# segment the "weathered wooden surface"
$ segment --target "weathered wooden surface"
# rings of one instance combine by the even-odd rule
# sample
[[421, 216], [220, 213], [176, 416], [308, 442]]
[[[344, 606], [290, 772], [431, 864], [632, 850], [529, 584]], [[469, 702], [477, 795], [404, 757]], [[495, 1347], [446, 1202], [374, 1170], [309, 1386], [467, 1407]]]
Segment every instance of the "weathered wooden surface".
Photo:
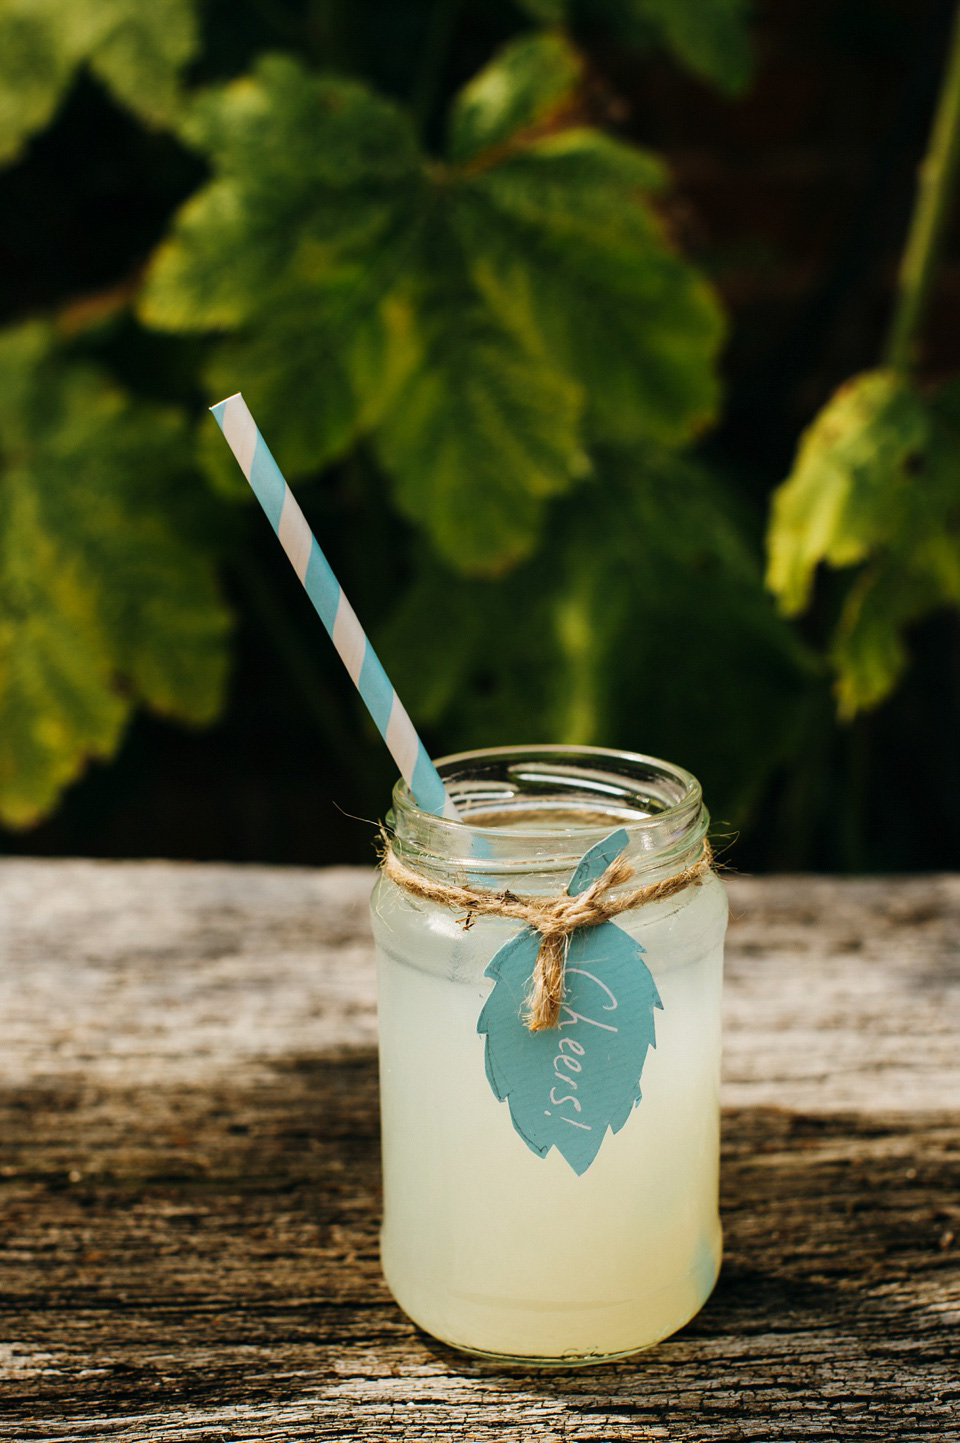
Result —
[[367, 872], [11, 861], [0, 864], [0, 1113], [0, 1438], [12, 1440], [172, 1440], [468, 1439], [607, 1440], [960, 1440], [960, 878], [851, 882], [808, 879], [734, 879], [728, 969], [723, 1198], [727, 1254], [719, 1289], [693, 1324], [655, 1350], [611, 1367], [541, 1373], [477, 1363], [423, 1337], [394, 1307], [379, 1276], [376, 1076], [372, 979], [366, 917]]

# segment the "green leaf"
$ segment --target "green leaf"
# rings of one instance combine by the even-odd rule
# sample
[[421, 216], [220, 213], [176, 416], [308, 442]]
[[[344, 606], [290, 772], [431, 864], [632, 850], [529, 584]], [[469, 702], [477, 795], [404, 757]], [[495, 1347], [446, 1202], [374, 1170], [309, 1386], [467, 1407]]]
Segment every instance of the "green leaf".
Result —
[[[340, 330], [321, 306], [312, 312], [306, 302], [295, 313], [277, 312], [269, 326], [253, 329], [230, 341], [217, 344], [203, 370], [208, 394], [218, 400], [240, 389], [254, 398], [259, 424], [281, 445], [285, 471], [290, 475], [313, 473], [319, 464], [344, 454], [359, 436], [371, 430], [396, 398], [420, 356], [421, 340], [408, 302], [400, 295], [387, 293], [371, 311], [357, 313], [349, 329]], [[218, 450], [229, 460], [221, 441]]]
[[169, 124], [174, 119], [180, 99], [179, 76], [199, 45], [194, 0], [79, 0], [0, 0], [0, 162], [15, 158], [27, 140], [51, 119], [79, 66], [87, 64], [119, 102], [150, 124]]
[[886, 698], [906, 666], [905, 628], [937, 605], [960, 605], [960, 412], [952, 386], [924, 397], [908, 378], [889, 370], [862, 374], [839, 389], [802, 438], [793, 471], [774, 496], [769, 541], [768, 583], [788, 613], [797, 613], [809, 603], [816, 567], [823, 563], [838, 569], [862, 565], [843, 603], [831, 647], [841, 714], [847, 717]]
[[373, 432], [376, 450], [389, 471], [398, 508], [423, 526], [440, 552], [470, 570], [502, 566], [527, 553], [536, 542], [544, 498], [567, 488], [584, 465], [579, 443], [580, 387], [530, 350], [514, 328], [491, 315], [466, 278], [457, 240], [447, 227], [451, 188], [441, 178], [430, 187], [408, 123], [397, 109], [352, 82], [311, 77], [290, 60], [265, 60], [254, 76], [206, 96], [189, 120], [188, 135], [211, 156], [216, 176], [182, 211], [172, 236], [153, 263], [140, 310], [148, 323], [173, 329], [219, 328], [233, 334], [217, 347], [206, 374], [214, 396], [244, 389], [262, 427], [289, 473], [310, 471], [346, 450], [358, 436]]
[[447, 749], [538, 740], [618, 746], [670, 757], [700, 775], [717, 817], [738, 825], [773, 772], [803, 747], [806, 719], [821, 686], [812, 660], [764, 593], [755, 545], [719, 480], [684, 458], [652, 451], [599, 455], [594, 479], [559, 505], [542, 553], [496, 583], [463, 579], [439, 568], [423, 567], [409, 593], [377, 638], [378, 650], [416, 720], [442, 730]]
[[792, 473], [775, 494], [769, 543], [768, 583], [789, 615], [801, 611], [808, 601], [816, 566], [823, 561], [840, 568], [865, 559], [874, 547], [894, 539], [906, 523], [917, 489], [915, 473], [930, 443], [930, 420], [921, 400], [907, 380], [893, 372], [878, 371], [863, 374], [842, 386], [802, 437]]
[[268, 56], [253, 75], [203, 96], [186, 122], [185, 136], [209, 156], [216, 177], [180, 211], [171, 237], [154, 256], [139, 309], [147, 324], [173, 331], [217, 330], [231, 334], [214, 355], [206, 372], [211, 401], [242, 388], [290, 473], [310, 471], [342, 453], [376, 420], [415, 359], [417, 341], [405, 301], [390, 293], [415, 241], [424, 177], [408, 121], [396, 108], [353, 81], [312, 77], [293, 60]]
[[44, 7], [31, 0], [3, 0], [0, 4], [0, 163], [15, 159], [26, 139], [49, 121], [69, 83], [83, 41], [69, 24], [61, 33], [51, 24]]
[[403, 238], [417, 214], [424, 177], [408, 117], [358, 82], [311, 75], [291, 57], [266, 56], [251, 75], [207, 92], [195, 102], [183, 125], [183, 137], [210, 160], [216, 179], [186, 203], [177, 218], [173, 233], [154, 258], [143, 301], [143, 313], [150, 323], [171, 330], [235, 329], [270, 312], [290, 296], [313, 295], [339, 315], [352, 303], [355, 310], [379, 291], [375, 281], [392, 272], [382, 261], [368, 277], [367, 266]]
[[503, 323], [523, 334], [529, 347], [575, 380], [586, 392], [588, 429], [594, 439], [624, 444], [647, 440], [669, 445], [680, 444], [710, 421], [719, 399], [714, 363], [722, 332], [721, 312], [703, 279], [670, 245], [650, 198], [665, 187], [664, 169], [652, 156], [572, 122], [582, 68], [577, 54], [562, 36], [538, 33], [507, 45], [466, 88], [454, 105], [450, 148], [454, 159], [468, 158], [451, 187], [451, 225], [456, 229], [473, 282]]
[[137, 701], [161, 714], [198, 724], [213, 719], [221, 706], [226, 664], [225, 644], [229, 618], [219, 598], [212, 564], [197, 536], [193, 502], [183, 489], [198, 482], [190, 473], [188, 430], [180, 414], [133, 401], [91, 367], [61, 358], [50, 330], [38, 323], [0, 334], [0, 699], [0, 817], [7, 825], [29, 826], [53, 806], [61, 789], [80, 774], [89, 758], [110, 756]]
[[892, 692], [907, 666], [908, 654], [904, 638], [905, 628], [943, 600], [931, 578], [881, 564], [863, 570], [848, 594], [832, 641], [830, 659], [836, 673], [836, 689], [839, 715], [848, 721], [859, 711], [874, 707]]
[[180, 74], [198, 50], [199, 36], [195, 12], [196, 0], [150, 0], [146, 5], [140, 0], [99, 0], [104, 19], [98, 42], [89, 55], [90, 68], [119, 101], [148, 123], [155, 125], [171, 124], [177, 116], [181, 103]]
[[549, 132], [569, 114], [580, 73], [580, 59], [561, 37], [540, 35], [509, 45], [454, 106], [453, 141], [469, 162], [443, 167], [419, 155], [407, 116], [354, 82], [309, 75], [291, 59], [267, 58], [252, 76], [208, 93], [190, 114], [184, 134], [210, 158], [214, 178], [186, 204], [151, 266], [140, 310], [146, 322], [163, 328], [220, 332], [205, 374], [213, 399], [243, 388], [272, 447], [290, 473], [311, 473], [369, 435], [399, 510], [425, 531], [438, 555], [467, 572], [495, 572], [532, 553], [541, 538], [547, 500], [568, 490], [587, 471], [582, 434], [678, 442], [704, 423], [714, 408], [718, 311], [701, 278], [668, 245], [645, 194], [663, 185], [662, 168], [650, 157], [584, 129]]
[[581, 56], [562, 35], [554, 33], [532, 33], [509, 43], [499, 52], [497, 58], [464, 87], [453, 104], [450, 116], [448, 154], [458, 164], [504, 144], [515, 144], [518, 136], [528, 132], [542, 132], [560, 119], [575, 102], [584, 71]]
[[441, 316], [426, 341], [425, 356], [380, 424], [375, 440], [379, 457], [394, 477], [394, 494], [398, 507], [427, 531], [439, 555], [465, 572], [496, 571], [530, 553], [538, 540], [545, 499], [565, 491], [588, 464], [578, 444], [579, 392], [575, 386], [524, 352], [508, 329], [493, 324], [487, 315], [460, 307], [447, 318]]
[[723, 330], [720, 308], [701, 275], [671, 247], [647, 195], [663, 187], [663, 170], [651, 157], [590, 130], [575, 129], [534, 142], [496, 166], [461, 180], [455, 222], [477, 286], [501, 319], [527, 331], [529, 344], [582, 385], [587, 399], [587, 425], [593, 439], [624, 444], [647, 441], [676, 446], [706, 426], [720, 399], [715, 362]]

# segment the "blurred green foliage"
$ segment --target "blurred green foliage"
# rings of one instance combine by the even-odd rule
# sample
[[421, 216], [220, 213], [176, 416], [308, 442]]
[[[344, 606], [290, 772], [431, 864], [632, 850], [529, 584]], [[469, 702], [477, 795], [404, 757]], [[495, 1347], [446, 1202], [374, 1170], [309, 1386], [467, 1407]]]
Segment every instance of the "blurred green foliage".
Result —
[[88, 67], [118, 101], [149, 125], [174, 124], [181, 101], [180, 74], [197, 50], [199, 36], [195, 0], [82, 0], [2, 0], [0, 7], [0, 161], [12, 160], [31, 136], [52, 119], [79, 67]]
[[[322, 495], [354, 600], [411, 712], [443, 749], [542, 740], [616, 745], [670, 755], [700, 773], [719, 817], [741, 825], [774, 775], [799, 757], [813, 717], [822, 725], [827, 668], [836, 667], [843, 713], [874, 704], [894, 685], [903, 665], [902, 626], [939, 601], [959, 602], [953, 391], [925, 400], [901, 372], [877, 372], [854, 381], [811, 429], [774, 511], [769, 582], [789, 613], [807, 605], [817, 564], [858, 565], [828, 656], [817, 657], [776, 609], [761, 575], [760, 518], [743, 505], [737, 483], [692, 454], [718, 412], [723, 312], [703, 272], [678, 248], [665, 218], [671, 182], [662, 160], [606, 129], [592, 41], [660, 48], [701, 79], [732, 95], [750, 80], [750, 40], [744, 0], [501, 0], [473, 74], [454, 85], [446, 51], [460, 6], [453, 0], [271, 5], [272, 44], [246, 44], [211, 0], [0, 0], [0, 158], [11, 164], [52, 119], [76, 72], [91, 74], [142, 125], [163, 131], [196, 160], [198, 180], [184, 203], [170, 206], [148, 261], [94, 299], [0, 334], [0, 822], [28, 827], [92, 759], [112, 755], [135, 706], [199, 724], [223, 707], [231, 621], [216, 576], [244, 570], [246, 485], [203, 406], [242, 388], [279, 461], [305, 501]], [[155, 385], [111, 367], [110, 339], [123, 326], [164, 350]], [[347, 471], [364, 501], [362, 524], [336, 514], [334, 477]], [[416, 38], [409, 75], [391, 61], [390, 28]], [[389, 595], [371, 570], [391, 554]], [[343, 710], [345, 678], [328, 708]], [[929, 481], [922, 507], [912, 482]]]
[[289, 57], [265, 57], [252, 74], [203, 96], [183, 120], [184, 135], [210, 159], [214, 179], [184, 206], [150, 268], [139, 311], [147, 325], [179, 331], [221, 331], [206, 374], [211, 391], [249, 390], [261, 427], [291, 473], [308, 473], [369, 436], [398, 510], [425, 532], [435, 551], [456, 571], [497, 572], [530, 554], [541, 543], [546, 503], [590, 473], [589, 441], [648, 439], [681, 444], [712, 415], [718, 397], [713, 365], [721, 328], [717, 305], [700, 276], [669, 247], [646, 196], [664, 184], [660, 167], [645, 155], [576, 122], [580, 59], [561, 36], [537, 34], [512, 43], [455, 99], [450, 116], [449, 159], [422, 155], [408, 114], [353, 80], [314, 76]]
[[521, 0], [529, 15], [544, 22], [605, 22], [623, 42], [638, 46], [661, 44], [684, 66], [730, 95], [742, 91], [752, 71], [748, 0]]
[[213, 554], [203, 548], [191, 499], [197, 485], [186, 419], [176, 411], [137, 401], [87, 363], [63, 356], [50, 327], [38, 321], [0, 335], [0, 448], [5, 462], [0, 483], [0, 671], [3, 724], [0, 730], [0, 793], [5, 821], [27, 825], [50, 808], [86, 758], [111, 756], [133, 707], [142, 703], [160, 714], [200, 723], [213, 719], [222, 703], [229, 617], [218, 595]]
[[955, 380], [924, 397], [909, 379], [887, 369], [857, 376], [837, 392], [803, 437], [792, 474], [775, 496], [771, 528], [769, 582], [790, 615], [809, 605], [816, 567], [822, 562], [837, 568], [858, 568], [838, 614], [831, 650], [841, 716], [848, 717], [883, 700], [898, 682], [908, 659], [903, 635], [909, 624], [940, 605], [960, 606], [960, 399]]

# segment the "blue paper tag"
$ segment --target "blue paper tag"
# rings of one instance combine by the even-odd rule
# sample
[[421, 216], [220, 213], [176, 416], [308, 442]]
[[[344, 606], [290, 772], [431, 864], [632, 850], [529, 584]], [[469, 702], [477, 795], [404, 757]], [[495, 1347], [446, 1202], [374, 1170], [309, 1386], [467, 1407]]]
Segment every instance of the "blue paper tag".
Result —
[[[496, 983], [477, 1020], [478, 1032], [485, 1035], [485, 1062], [488, 1079], [498, 1100], [507, 1101], [514, 1128], [532, 1150], [543, 1158], [554, 1145], [579, 1176], [583, 1174], [595, 1159], [607, 1131], [618, 1132], [641, 1097], [640, 1079], [648, 1048], [655, 1046], [654, 1010], [663, 1006], [644, 958], [644, 949], [616, 924], [609, 922], [575, 931], [571, 936], [565, 974], [565, 993], [557, 1028], [531, 1033], [522, 1019], [541, 940], [535, 929], [526, 927], [498, 950], [485, 972]], [[585, 854], [567, 890], [573, 896], [582, 891], [620, 854], [628, 840], [622, 828]]]

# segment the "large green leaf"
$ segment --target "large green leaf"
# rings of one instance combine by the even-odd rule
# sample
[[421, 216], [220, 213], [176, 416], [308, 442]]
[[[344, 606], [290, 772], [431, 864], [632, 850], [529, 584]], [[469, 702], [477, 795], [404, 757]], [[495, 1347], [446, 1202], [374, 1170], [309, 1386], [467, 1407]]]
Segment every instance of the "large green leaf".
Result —
[[441, 727], [448, 748], [548, 740], [611, 745], [668, 756], [699, 774], [717, 817], [738, 825], [772, 773], [803, 745], [804, 726], [821, 687], [811, 659], [765, 595], [755, 546], [720, 481], [686, 459], [661, 453], [627, 452], [599, 456], [594, 479], [559, 506], [543, 553], [495, 584], [466, 580], [439, 568], [425, 567], [378, 638], [378, 649], [412, 712], [425, 726]]
[[830, 658], [835, 671], [838, 708], [841, 717], [850, 718], [859, 711], [875, 706], [891, 693], [909, 662], [905, 634], [908, 627], [943, 600], [933, 576], [880, 563], [865, 568], [850, 589], [832, 640]]
[[182, 138], [209, 158], [217, 177], [181, 210], [173, 235], [156, 255], [144, 302], [145, 315], [154, 323], [171, 329], [234, 328], [264, 315], [290, 295], [317, 294], [336, 308], [368, 299], [386, 266], [377, 265], [375, 277], [365, 275], [370, 261], [402, 240], [416, 214], [423, 169], [409, 121], [399, 109], [354, 80], [312, 76], [290, 57], [266, 56], [251, 75], [199, 96], [182, 124]]
[[575, 129], [536, 141], [488, 170], [463, 178], [455, 221], [477, 285], [493, 309], [506, 321], [527, 326], [541, 351], [578, 381], [586, 393], [588, 426], [593, 439], [624, 444], [646, 440], [677, 445], [705, 426], [714, 414], [719, 398], [715, 361], [722, 334], [721, 311], [701, 275], [668, 244], [656, 214], [643, 195], [662, 186], [662, 171], [649, 157], [591, 130]]
[[[258, 420], [282, 453], [285, 471], [291, 475], [305, 474], [348, 450], [358, 436], [373, 428], [407, 379], [420, 354], [421, 339], [408, 303], [401, 294], [388, 293], [368, 310], [357, 313], [349, 327], [340, 327], [322, 304], [310, 306], [308, 297], [288, 312], [278, 309], [267, 325], [252, 326], [236, 337], [213, 348], [203, 374], [211, 398], [220, 399], [238, 390], [246, 390], [256, 407]], [[236, 485], [246, 485], [217, 435], [217, 460], [232, 469]]]
[[38, 819], [91, 758], [111, 755], [134, 705], [140, 701], [161, 714], [196, 723], [212, 720], [221, 705], [226, 663], [225, 644], [229, 619], [218, 594], [212, 562], [197, 538], [189, 487], [199, 484], [190, 468], [188, 430], [180, 414], [133, 401], [91, 367], [60, 359], [49, 328], [36, 324], [0, 334], [0, 818], [8, 825], [28, 825]]
[[354, 82], [310, 75], [291, 59], [266, 58], [251, 77], [212, 91], [196, 104], [184, 134], [211, 159], [213, 180], [186, 204], [150, 269], [140, 313], [154, 327], [225, 332], [206, 371], [212, 399], [241, 388], [287, 470], [307, 474], [345, 452], [360, 436], [370, 435], [399, 509], [425, 530], [438, 554], [464, 571], [495, 571], [531, 553], [540, 539], [547, 498], [567, 491], [586, 471], [584, 437], [683, 441], [711, 415], [717, 396], [713, 362], [719, 335], [718, 309], [700, 277], [668, 244], [645, 194], [663, 186], [662, 168], [648, 156], [583, 128], [563, 130], [574, 110], [582, 63], [565, 39], [543, 33], [509, 45], [466, 89], [454, 105], [451, 132], [457, 162], [442, 166], [420, 155], [403, 112]]
[[824, 561], [840, 568], [863, 560], [875, 546], [897, 540], [918, 487], [916, 475], [930, 441], [930, 421], [924, 405], [908, 381], [892, 372], [871, 372], [854, 379], [839, 390], [802, 437], [792, 474], [777, 491], [773, 505], [768, 582], [788, 613], [798, 613], [808, 602], [816, 565]]
[[579, 388], [523, 350], [507, 327], [495, 325], [486, 314], [461, 307], [451, 316], [440, 315], [427, 337], [424, 360], [411, 374], [376, 433], [378, 455], [395, 478], [395, 497], [400, 510], [427, 530], [438, 553], [450, 564], [468, 572], [496, 571], [530, 553], [538, 542], [544, 500], [569, 488], [574, 478], [589, 468], [578, 442]]
[[87, 64], [120, 102], [150, 124], [165, 124], [173, 121], [179, 101], [179, 75], [198, 47], [195, 0], [33, 0], [0, 0], [0, 161], [14, 159], [28, 138], [51, 119], [78, 67]]
[[291, 473], [308, 472], [344, 452], [361, 432], [373, 425], [417, 355], [417, 339], [405, 301], [391, 292], [408, 263], [422, 208], [423, 170], [409, 123], [400, 111], [356, 82], [310, 76], [294, 60], [267, 56], [253, 75], [208, 93], [195, 106], [184, 128], [185, 138], [210, 157], [216, 178], [182, 208], [172, 235], [155, 256], [141, 303], [141, 315], [152, 326], [175, 331], [217, 330], [231, 335], [213, 354], [206, 376], [212, 401], [241, 388], [248, 393], [260, 423]]
[[908, 625], [937, 605], [960, 605], [960, 414], [952, 388], [925, 397], [908, 378], [891, 371], [874, 371], [852, 379], [836, 393], [802, 438], [793, 470], [775, 495], [770, 528], [768, 582], [786, 613], [798, 613], [809, 603], [816, 567], [823, 563], [838, 569], [862, 565], [843, 605], [831, 647], [841, 714], [847, 717], [882, 700], [892, 690], [908, 659], [903, 635]]

